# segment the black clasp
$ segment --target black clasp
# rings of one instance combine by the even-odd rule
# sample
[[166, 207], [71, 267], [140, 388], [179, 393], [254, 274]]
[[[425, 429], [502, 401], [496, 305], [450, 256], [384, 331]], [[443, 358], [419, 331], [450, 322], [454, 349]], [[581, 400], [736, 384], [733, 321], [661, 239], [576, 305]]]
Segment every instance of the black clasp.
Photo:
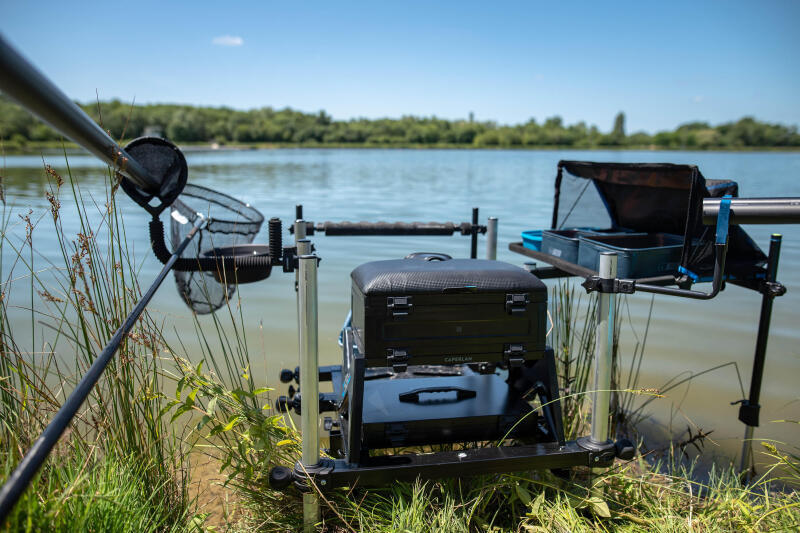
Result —
[[392, 367], [393, 372], [398, 373], [407, 371], [408, 361], [410, 360], [410, 356], [406, 350], [398, 349], [387, 349], [387, 365]]
[[391, 314], [393, 318], [402, 318], [408, 316], [412, 308], [413, 308], [412, 297], [408, 296], [397, 296], [395, 297], [387, 297], [387, 311]]
[[529, 298], [527, 293], [523, 293], [519, 294], [507, 294], [506, 297], [505, 308], [507, 313], [514, 315], [523, 313], [526, 311]]
[[511, 344], [506, 346], [504, 353], [509, 366], [513, 368], [520, 367], [524, 364], [525, 356], [527, 352], [525, 345], [519, 344]]

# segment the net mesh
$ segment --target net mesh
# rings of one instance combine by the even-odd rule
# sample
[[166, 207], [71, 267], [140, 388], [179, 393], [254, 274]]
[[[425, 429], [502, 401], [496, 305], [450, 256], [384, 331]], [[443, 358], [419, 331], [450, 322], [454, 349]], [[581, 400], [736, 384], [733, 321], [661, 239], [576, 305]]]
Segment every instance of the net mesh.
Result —
[[[206, 218], [206, 223], [182, 253], [181, 258], [193, 259], [216, 256], [214, 249], [250, 244], [260, 230], [264, 219], [261, 213], [247, 204], [226, 195], [201, 186], [187, 184], [182, 193], [171, 207], [171, 241], [174, 250], [182, 242], [192, 228], [199, 214]], [[200, 271], [182, 271], [175, 270], [174, 274], [179, 293], [187, 305], [200, 315], [210, 313], [223, 306], [234, 293], [236, 288], [236, 280], [218, 272]]]

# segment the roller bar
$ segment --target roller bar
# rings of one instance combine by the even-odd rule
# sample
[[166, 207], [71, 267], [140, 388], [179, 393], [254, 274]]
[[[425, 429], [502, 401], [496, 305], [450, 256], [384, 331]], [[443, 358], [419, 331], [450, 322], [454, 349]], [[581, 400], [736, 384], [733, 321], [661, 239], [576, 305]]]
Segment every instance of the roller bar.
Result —
[[[792, 198], [730, 198], [730, 224], [800, 224], [800, 197]], [[721, 200], [720, 198], [705, 198], [703, 202], [702, 212], [704, 225], [715, 225]]]

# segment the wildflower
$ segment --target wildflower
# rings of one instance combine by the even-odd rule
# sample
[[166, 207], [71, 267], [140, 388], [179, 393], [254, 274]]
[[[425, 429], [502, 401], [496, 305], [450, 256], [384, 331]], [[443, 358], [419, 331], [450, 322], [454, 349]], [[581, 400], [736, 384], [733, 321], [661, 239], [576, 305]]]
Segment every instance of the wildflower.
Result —
[[56, 183], [58, 188], [59, 188], [63, 185], [64, 181], [62, 177], [49, 165], [49, 164], [45, 165], [45, 170], [48, 176], [52, 177]]
[[38, 291], [39, 294], [41, 298], [48, 302], [61, 303], [63, 302], [63, 300], [53, 295], [46, 290], [42, 290], [44, 291]]
[[45, 193], [48, 200], [51, 206], [51, 211], [54, 221], [54, 222], [58, 220], [59, 212], [61, 206], [60, 201], [54, 194], [49, 191]]
[[32, 234], [34, 227], [29, 216], [33, 214], [33, 210], [30, 208], [26, 216], [21, 214], [17, 215], [26, 223], [26, 236], [25, 240], [28, 245], [32, 245]]

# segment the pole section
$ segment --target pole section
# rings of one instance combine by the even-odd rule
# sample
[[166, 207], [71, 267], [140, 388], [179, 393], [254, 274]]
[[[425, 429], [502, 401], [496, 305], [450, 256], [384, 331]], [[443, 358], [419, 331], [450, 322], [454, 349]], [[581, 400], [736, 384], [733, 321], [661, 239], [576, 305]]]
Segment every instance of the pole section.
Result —
[[[795, 224], [800, 223], [800, 197], [775, 197], [773, 198], [730, 198], [730, 224]], [[705, 198], [703, 202], [702, 209], [703, 223], [707, 225], [713, 225], [719, 213], [722, 198]]]
[[[615, 294], [611, 293], [598, 292], [597, 322], [596, 333], [594, 386], [592, 395], [591, 432], [590, 440], [597, 444], [606, 443], [609, 439], [609, 413], [614, 325], [615, 321]], [[612, 252], [605, 252], [600, 254], [599, 277], [603, 279], [615, 279], [617, 272], [617, 254]]]
[[[752, 465], [752, 441], [755, 427], [759, 426], [760, 396], [772, 310], [775, 294], [769, 291], [769, 287], [765, 286], [762, 292], [762, 302], [754, 357], [749, 396], [747, 400], [743, 401], [739, 411], [739, 418], [746, 426], [742, 449], [740, 471], [746, 473], [749, 478], [749, 470]], [[765, 284], [774, 283], [776, 280], [782, 237], [779, 233], [771, 235]]]
[[[319, 462], [319, 446], [318, 423], [319, 414], [318, 351], [317, 265], [317, 256], [309, 254], [299, 256], [299, 285], [298, 294], [300, 326], [300, 382], [301, 394], [303, 398], [301, 412], [302, 450], [302, 465], [307, 468], [316, 466]], [[304, 531], [313, 531], [319, 519], [319, 506], [317, 494], [312, 491], [303, 494]]]
[[496, 260], [497, 250], [497, 243], [498, 221], [497, 217], [489, 217], [487, 225], [487, 238], [486, 245], [487, 253], [486, 258], [489, 260]]
[[133, 182], [143, 191], [153, 194], [160, 193], [161, 182], [129, 155], [97, 124], [56, 86], [21, 55], [0, 34], [0, 90], [67, 137], [83, 147]]

